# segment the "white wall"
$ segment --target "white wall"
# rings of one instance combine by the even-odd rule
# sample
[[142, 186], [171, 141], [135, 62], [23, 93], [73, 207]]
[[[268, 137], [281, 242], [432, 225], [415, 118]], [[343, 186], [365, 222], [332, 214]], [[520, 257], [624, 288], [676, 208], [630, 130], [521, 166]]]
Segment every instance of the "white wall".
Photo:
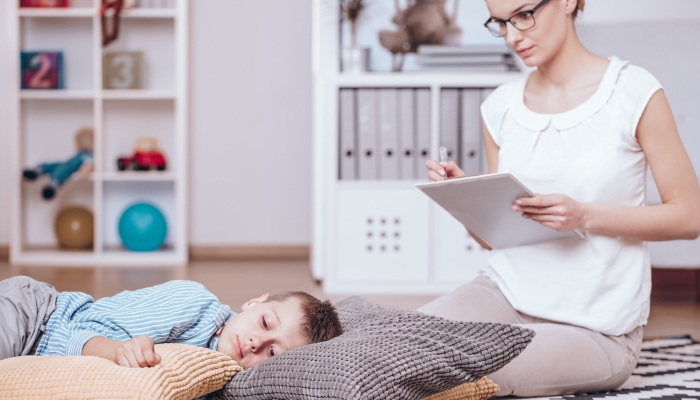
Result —
[[231, 244], [308, 244], [310, 240], [311, 199], [312, 99], [311, 62], [311, 1], [270, 0], [262, 1], [198, 0], [191, 2], [191, 69], [190, 226], [190, 239], [193, 244], [204, 245]]
[[9, 132], [6, 126], [2, 121], [7, 121], [9, 117], [7, 109], [10, 99], [8, 95], [9, 90], [12, 79], [7, 72], [8, 68], [6, 61], [8, 36], [6, 22], [6, 9], [10, 1], [0, 1], [0, 245], [6, 245], [9, 243], [10, 221], [9, 205], [10, 199], [8, 188], [10, 184], [9, 169], [10, 165], [9, 160], [9, 140], [11, 132]]
[[[302, 244], [310, 243], [311, 161], [311, 2], [298, 0], [233, 1], [229, 0], [191, 0], [190, 171], [190, 241], [198, 245]], [[583, 23], [602, 23], [618, 21], [695, 20], [700, 19], [700, 0], [588, 0]], [[9, 243], [9, 200], [6, 189], [10, 183], [7, 146], [10, 132], [3, 128], [2, 121], [7, 119], [8, 87], [16, 82], [7, 74], [6, 57], [5, 7], [11, 2], [2, 0], [0, 4], [0, 246]], [[668, 40], [688, 40], [692, 47], [694, 38], [673, 37]]]
[[595, 23], [645, 21], [686, 21], [691, 20], [696, 21], [700, 20], [700, 1], [693, 0], [587, 0], [584, 12], [582, 18], [582, 22], [587, 23]]

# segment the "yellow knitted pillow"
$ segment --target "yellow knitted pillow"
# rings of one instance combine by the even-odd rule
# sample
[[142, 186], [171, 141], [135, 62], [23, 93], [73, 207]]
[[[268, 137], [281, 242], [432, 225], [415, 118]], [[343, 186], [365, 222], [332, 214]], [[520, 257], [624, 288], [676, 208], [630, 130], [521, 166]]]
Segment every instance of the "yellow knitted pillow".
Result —
[[486, 400], [495, 394], [499, 389], [498, 385], [497, 385], [487, 378], [484, 377], [475, 382], [463, 384], [452, 389], [431, 396], [423, 400]]
[[207, 349], [189, 345], [177, 344], [157, 344], [154, 349], [162, 356], [160, 364], [151, 368], [130, 368], [122, 367], [108, 360], [96, 357], [86, 356], [45, 357], [29, 356], [11, 358], [0, 361], [0, 391], [2, 399], [137, 399], [141, 400], [160, 399], [192, 399], [220, 389], [230, 380], [233, 375], [242, 369], [236, 362], [222, 353]]

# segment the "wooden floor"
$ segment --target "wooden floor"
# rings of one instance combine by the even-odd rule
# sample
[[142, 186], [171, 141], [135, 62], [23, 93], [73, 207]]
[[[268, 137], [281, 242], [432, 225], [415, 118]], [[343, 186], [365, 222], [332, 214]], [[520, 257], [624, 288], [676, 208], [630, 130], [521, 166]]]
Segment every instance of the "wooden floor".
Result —
[[[80, 291], [88, 293], [96, 299], [113, 295], [123, 290], [133, 290], [175, 279], [187, 279], [201, 282], [224, 303], [230, 305], [234, 311], [238, 311], [244, 302], [265, 293], [275, 293], [290, 290], [302, 290], [320, 298], [326, 298], [321, 286], [313, 279], [307, 262], [213, 262], [194, 262], [185, 268], [80, 268], [12, 267], [6, 262], [0, 261], [0, 280], [19, 275], [26, 275], [53, 285], [60, 291]], [[645, 332], [646, 338], [692, 335], [696, 340], [700, 340], [700, 302], [695, 302], [694, 291], [673, 291], [667, 292], [654, 292], [652, 296], [651, 313]], [[436, 296], [363, 296], [373, 301], [413, 310]], [[329, 296], [335, 302], [347, 296]]]

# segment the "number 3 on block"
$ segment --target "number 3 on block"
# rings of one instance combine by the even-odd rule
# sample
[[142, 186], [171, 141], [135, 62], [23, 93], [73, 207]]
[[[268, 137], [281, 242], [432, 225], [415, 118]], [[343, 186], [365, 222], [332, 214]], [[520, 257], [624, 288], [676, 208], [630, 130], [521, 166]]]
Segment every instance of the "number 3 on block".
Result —
[[105, 89], [142, 89], [142, 81], [141, 76], [142, 72], [143, 52], [110, 52], [104, 54], [103, 66], [104, 74], [103, 85]]

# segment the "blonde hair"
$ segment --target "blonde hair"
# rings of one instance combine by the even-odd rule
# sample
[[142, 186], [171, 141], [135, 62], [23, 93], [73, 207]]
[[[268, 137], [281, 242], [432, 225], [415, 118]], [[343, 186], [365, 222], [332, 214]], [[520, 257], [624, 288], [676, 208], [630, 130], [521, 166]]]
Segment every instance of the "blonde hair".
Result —
[[577, 6], [573, 13], [573, 18], [575, 18], [577, 17], [579, 12], [583, 12], [584, 10], [585, 4], [585, 0], [578, 0], [577, 2]]

